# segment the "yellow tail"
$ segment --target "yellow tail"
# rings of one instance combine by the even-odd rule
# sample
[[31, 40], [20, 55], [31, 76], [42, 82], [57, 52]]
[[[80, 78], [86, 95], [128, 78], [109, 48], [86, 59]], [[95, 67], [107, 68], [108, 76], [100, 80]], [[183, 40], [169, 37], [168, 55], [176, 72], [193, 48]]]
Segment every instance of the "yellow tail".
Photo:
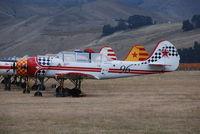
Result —
[[144, 47], [140, 45], [137, 45], [133, 47], [132, 48], [129, 53], [128, 56], [123, 60], [126, 61], [143, 61], [147, 59], [149, 57], [147, 52], [145, 48]]

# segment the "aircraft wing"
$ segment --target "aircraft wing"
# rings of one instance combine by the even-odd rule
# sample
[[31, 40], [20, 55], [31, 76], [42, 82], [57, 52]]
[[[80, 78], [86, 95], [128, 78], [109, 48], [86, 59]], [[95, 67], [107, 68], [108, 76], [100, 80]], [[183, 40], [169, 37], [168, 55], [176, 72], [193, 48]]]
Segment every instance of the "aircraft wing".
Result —
[[56, 73], [56, 76], [60, 78], [76, 79], [100, 79], [98, 77], [90, 74], [77, 72], [72, 72], [64, 73], [60, 72], [62, 73]]

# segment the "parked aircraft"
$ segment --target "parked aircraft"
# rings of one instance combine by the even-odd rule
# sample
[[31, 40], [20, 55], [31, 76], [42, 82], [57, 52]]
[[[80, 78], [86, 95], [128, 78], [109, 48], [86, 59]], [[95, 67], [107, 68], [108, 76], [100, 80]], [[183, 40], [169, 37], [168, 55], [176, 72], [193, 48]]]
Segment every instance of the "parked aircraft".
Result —
[[[10, 68], [5, 66], [1, 66], [1, 68], [10, 69], [18, 75], [22, 76], [33, 77], [42, 78], [46, 77], [51, 78], [55, 78], [59, 82], [59, 86], [56, 91], [56, 93], [64, 96], [66, 95], [77, 96], [81, 96], [81, 80], [84, 79], [98, 79], [96, 80], [113, 78], [128, 77], [138, 75], [150, 74], [159, 73], [170, 72], [176, 70], [179, 64], [180, 57], [174, 45], [167, 41], [160, 41], [155, 48], [151, 55], [147, 58], [141, 61], [137, 61], [131, 60], [129, 56], [123, 61], [117, 60], [114, 54], [97, 53], [75, 52], [62, 52], [53, 57], [49, 56], [37, 56], [24, 59], [17, 60], [16, 64], [13, 64]], [[64, 80], [70, 79], [75, 85], [73, 89], [64, 88]], [[35, 94], [35, 96], [42, 96], [42, 93], [38, 90]], [[109, 47], [104, 47], [107, 49]], [[112, 52], [111, 51], [106, 52]]]

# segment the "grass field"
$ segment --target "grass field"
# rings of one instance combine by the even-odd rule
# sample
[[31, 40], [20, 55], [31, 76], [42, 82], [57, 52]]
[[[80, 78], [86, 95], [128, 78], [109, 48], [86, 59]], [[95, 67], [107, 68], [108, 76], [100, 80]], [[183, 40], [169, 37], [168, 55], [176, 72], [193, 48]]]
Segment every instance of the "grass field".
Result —
[[189, 71], [187, 72], [181, 71], [171, 73], [141, 76], [135, 77], [110, 80], [84, 80], [82, 89], [86, 96], [79, 98], [70, 98], [72, 97], [59, 98], [53, 97], [54, 89], [48, 88], [48, 90], [43, 93], [44, 97], [33, 97], [34, 91], [29, 94], [22, 94], [22, 91], [18, 88], [14, 86], [12, 92], [4, 91], [3, 89], [3, 85], [0, 86], [0, 134], [200, 134], [200, 71]]

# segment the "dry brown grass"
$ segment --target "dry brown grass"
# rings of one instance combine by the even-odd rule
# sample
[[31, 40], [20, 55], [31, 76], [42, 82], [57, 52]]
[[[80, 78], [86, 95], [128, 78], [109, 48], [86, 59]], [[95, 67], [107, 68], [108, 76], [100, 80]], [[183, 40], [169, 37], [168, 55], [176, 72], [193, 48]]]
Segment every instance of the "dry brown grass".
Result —
[[98, 81], [94, 80], [85, 80], [83, 84], [83, 90], [87, 95], [86, 97], [78, 98], [64, 97], [66, 98], [57, 98], [53, 96], [54, 90], [49, 88], [48, 91], [44, 91], [44, 97], [33, 97], [33, 91], [30, 95], [24, 94], [15, 86], [13, 91], [9, 92], [3, 91], [3, 87], [1, 84], [0, 97], [0, 134], [72, 134], [153, 134], [199, 134], [200, 132], [200, 71], [185, 72], [181, 71], [179, 72], [175, 72], [163, 74], [150, 75], [128, 78], [109, 80], [102, 80]]

